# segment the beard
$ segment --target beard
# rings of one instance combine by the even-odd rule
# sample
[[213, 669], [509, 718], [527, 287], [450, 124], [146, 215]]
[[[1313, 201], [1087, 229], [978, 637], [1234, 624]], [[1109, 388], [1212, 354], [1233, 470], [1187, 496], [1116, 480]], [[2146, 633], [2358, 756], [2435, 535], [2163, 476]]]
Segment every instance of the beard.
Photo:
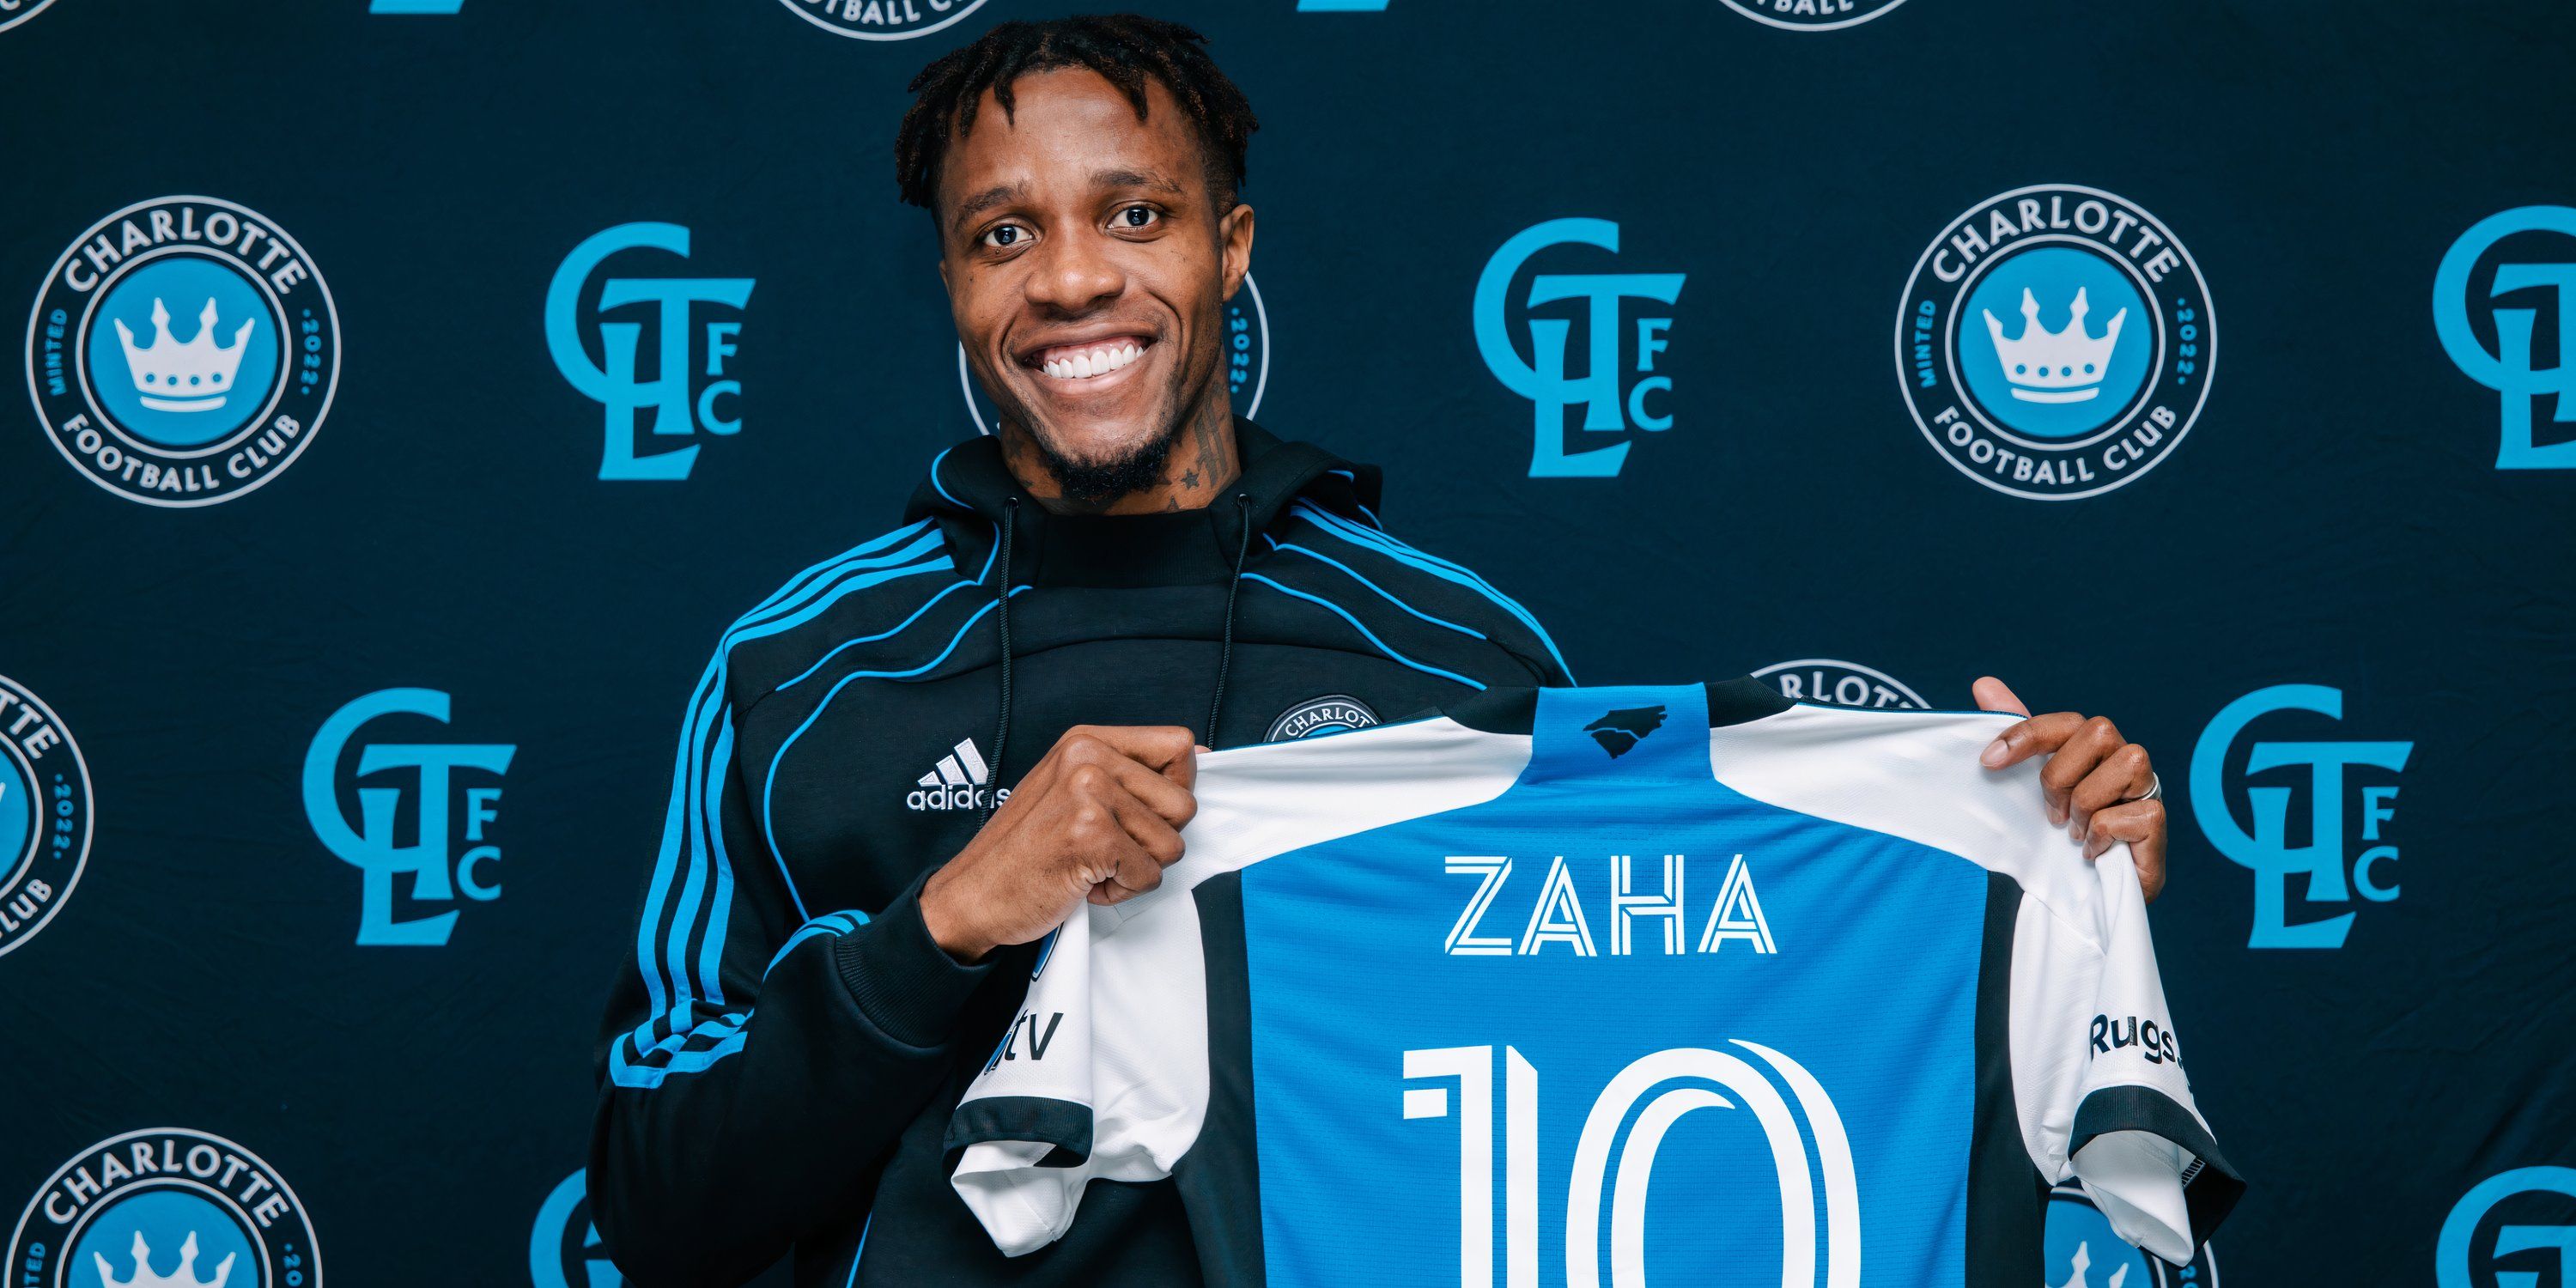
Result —
[[1101, 506], [1161, 482], [1182, 422], [1175, 417], [1159, 432], [1129, 448], [1123, 455], [1106, 461], [1079, 461], [1062, 454], [1046, 436], [1031, 430], [1028, 436], [1049, 474], [1067, 499], [1084, 506]]

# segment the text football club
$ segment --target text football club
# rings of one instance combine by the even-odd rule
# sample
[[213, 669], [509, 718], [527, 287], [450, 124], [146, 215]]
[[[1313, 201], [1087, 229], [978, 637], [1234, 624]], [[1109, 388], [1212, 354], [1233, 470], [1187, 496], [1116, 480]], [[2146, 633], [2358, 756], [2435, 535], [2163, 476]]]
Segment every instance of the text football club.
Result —
[[171, 508], [202, 507], [243, 495], [267, 483], [310, 446], [330, 408], [339, 366], [339, 325], [329, 290], [305, 250], [271, 221], [241, 205], [205, 196], [173, 196], [138, 202], [94, 224], [69, 246], [45, 277], [29, 319], [26, 374], [38, 417], [55, 449], [96, 485], [134, 501]]
[[[2432, 303], [2436, 330], [2446, 354], [2462, 373], [2501, 397], [2497, 469], [2576, 469], [2576, 261], [2567, 239], [2576, 236], [2576, 208], [2529, 205], [2490, 216], [2463, 233], [2446, 252], [2436, 272]], [[2534, 336], [2555, 332], [2555, 366], [2534, 368]], [[2534, 402], [2546, 398], [2549, 423], [2564, 427], [2544, 440], [2534, 421]]]
[[[1563, 218], [1544, 221], [1508, 238], [1488, 259], [1474, 289], [1472, 323], [1478, 350], [1490, 373], [1510, 391], [1533, 403], [1533, 440], [1529, 477], [1615, 477], [1635, 440], [1604, 441], [1594, 435], [1672, 429], [1673, 380], [1663, 356], [1685, 274], [1676, 272], [1565, 272], [1578, 261], [1559, 247], [1579, 246], [1616, 256], [1621, 248], [1619, 224], [1597, 218]], [[1515, 301], [1512, 288], [1522, 271], [1545, 253], [1547, 269], [1530, 276], [1527, 293]], [[1540, 316], [1542, 307], [1581, 302], [1570, 316]], [[1638, 315], [1622, 308], [1629, 299], [1668, 307]], [[1529, 358], [1523, 359], [1514, 338], [1516, 320], [1529, 336]], [[1581, 341], [1581, 372], [1567, 372], [1578, 335]], [[1568, 412], [1578, 410], [1579, 424], [1569, 428]]]
[[76, 743], [55, 713], [25, 687], [0, 676], [0, 955], [27, 941], [62, 908], [84, 868], [92, 837], [91, 786], [86, 764]]
[[[1240, 290], [1222, 306], [1224, 318], [1219, 340], [1220, 356], [1233, 412], [1246, 418], [1257, 418], [1266, 389], [1271, 363], [1270, 328], [1262, 296], [1252, 275], [1247, 271]], [[972, 374], [962, 342], [957, 347], [957, 373], [970, 418], [980, 435], [997, 433], [1001, 423], [999, 410]]]
[[[486, 903], [501, 897], [501, 849], [486, 832], [497, 818], [504, 789], [487, 781], [466, 786], [465, 775], [498, 779], [511, 765], [516, 745], [375, 740], [353, 748], [361, 729], [387, 717], [421, 717], [444, 726], [450, 717], [450, 695], [435, 690], [399, 688], [369, 694], [343, 705], [324, 722], [308, 749], [302, 772], [302, 799], [309, 823], [327, 850], [362, 873], [358, 945], [445, 945], [461, 913], [456, 908], [418, 917], [398, 916], [396, 877], [411, 878], [403, 898], [412, 905], [451, 903], [459, 897]], [[341, 766], [354, 752], [353, 779], [412, 770], [410, 809], [405, 810], [405, 783], [356, 786], [357, 827], [340, 805]], [[397, 814], [410, 818], [411, 845], [397, 844]], [[452, 841], [459, 819], [465, 848], [457, 853]]]
[[1905, 0], [1725, 0], [1726, 4], [1738, 13], [1770, 26], [1793, 31], [1828, 31], [1851, 27], [1885, 15], [1902, 4]]
[[[700, 444], [670, 445], [666, 439], [690, 440], [698, 431], [728, 437], [741, 432], [741, 382], [727, 373], [738, 350], [744, 310], [756, 284], [753, 278], [619, 275], [598, 282], [593, 303], [592, 278], [613, 255], [649, 249], [686, 261], [691, 249], [690, 229], [670, 223], [638, 222], [614, 226], [584, 240], [566, 256], [549, 282], [543, 310], [548, 350], [564, 380], [603, 408], [600, 480], [685, 480], [697, 460]], [[640, 357], [648, 326], [653, 339], [649, 376]], [[725, 309], [723, 317], [696, 318], [694, 309]], [[591, 359], [587, 336], [596, 334], [600, 361]], [[650, 412], [649, 427], [638, 427], [638, 412]]]
[[124, 1133], [95, 1144], [65, 1163], [40, 1187], [20, 1217], [9, 1248], [10, 1283], [36, 1288], [321, 1288], [323, 1268], [308, 1212], [284, 1179], [264, 1160], [230, 1139], [186, 1128], [156, 1128]]
[[780, 0], [792, 12], [820, 28], [842, 36], [871, 41], [893, 41], [911, 39], [944, 29], [981, 7], [985, 0]]
[[2192, 428], [2207, 397], [2218, 338], [2207, 286], [2186, 248], [2155, 216], [2115, 194], [2076, 185], [2037, 185], [2000, 194], [1969, 209], [1933, 238], [1905, 285], [1895, 329], [1896, 368], [1910, 413], [1924, 436], [1956, 469], [1995, 491], [2036, 500], [2067, 500], [2098, 495], [2138, 479], [2170, 455]]
[[[2343, 717], [2343, 691], [2326, 685], [2286, 684], [2264, 688], [2229, 703], [2214, 716], [2195, 744], [2190, 767], [2190, 805], [2204, 835], [2221, 854], [2255, 873], [2250, 948], [2342, 948], [2356, 916], [2355, 912], [2292, 922], [2289, 889], [2293, 877], [2304, 877], [2300, 897], [2305, 903], [2345, 906], [2355, 897], [2382, 904], [2399, 898], [2399, 847], [2382, 832], [2397, 815], [2398, 784], [2354, 781], [2364, 776], [2393, 777], [2406, 768], [2414, 745], [2411, 741], [2320, 740], [2256, 741], [2244, 745], [2240, 767], [2237, 750], [2247, 729], [2260, 719], [2287, 732], [2300, 732], [2302, 722], [2283, 713], [2305, 713], [2307, 733]], [[2229, 803], [2229, 784], [2241, 780], [2253, 827], [2246, 831]], [[2292, 799], [2304, 790], [2308, 810], [2302, 826], [2291, 819]], [[2306, 783], [2269, 777], [2273, 771], [2307, 769]], [[2348, 854], [2348, 822], [2356, 822], [2363, 849]], [[2292, 845], [2293, 835], [2305, 836], [2306, 845]]]

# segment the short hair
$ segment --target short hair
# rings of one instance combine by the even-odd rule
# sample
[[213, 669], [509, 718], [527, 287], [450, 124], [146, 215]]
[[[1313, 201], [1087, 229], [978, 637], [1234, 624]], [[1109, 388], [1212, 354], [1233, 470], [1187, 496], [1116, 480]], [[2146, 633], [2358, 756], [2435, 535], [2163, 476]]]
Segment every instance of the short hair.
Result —
[[1061, 68], [1086, 67], [1123, 92], [1141, 121], [1147, 116], [1147, 78], [1160, 82], [1178, 104], [1197, 136], [1208, 186], [1220, 212], [1231, 208], [1246, 174], [1246, 146], [1259, 124], [1246, 97], [1206, 54], [1204, 35], [1179, 23], [1131, 14], [1078, 16], [1039, 22], [1013, 21], [999, 24], [976, 41], [928, 64], [906, 87], [917, 96], [899, 127], [894, 149], [901, 200], [926, 209], [933, 208], [940, 169], [950, 145], [972, 129], [982, 94], [989, 88], [1008, 118], [1014, 112], [1013, 82], [1022, 75]]

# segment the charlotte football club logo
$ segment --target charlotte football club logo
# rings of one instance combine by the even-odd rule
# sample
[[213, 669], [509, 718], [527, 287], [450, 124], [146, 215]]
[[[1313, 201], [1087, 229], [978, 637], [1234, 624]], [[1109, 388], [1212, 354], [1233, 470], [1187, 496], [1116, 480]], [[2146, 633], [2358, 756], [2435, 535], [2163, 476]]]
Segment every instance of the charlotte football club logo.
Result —
[[[2195, 745], [2190, 768], [2190, 806], [2205, 836], [2225, 857], [2255, 872], [2254, 913], [2249, 948], [2341, 948], [2357, 914], [2350, 912], [2297, 924], [2289, 921], [2288, 888], [2293, 876], [2306, 877], [2301, 897], [2308, 903], [2349, 904], [2354, 895], [2380, 904], [2398, 899], [2399, 847], [2382, 837], [2382, 828], [2394, 818], [2399, 786], [2384, 783], [2360, 785], [2348, 781], [2347, 769], [2375, 770], [2390, 776], [2406, 768], [2414, 743], [2393, 741], [2257, 741], [2245, 750], [2240, 768], [2233, 765], [2240, 736], [2257, 720], [2286, 711], [2342, 719], [2343, 692], [2327, 686], [2293, 684], [2267, 687], [2229, 703], [2210, 722]], [[2253, 784], [2272, 770], [2307, 768], [2306, 846], [2291, 846], [2293, 786]], [[2253, 828], [2242, 828], [2227, 798], [2231, 773], [2242, 775]], [[2347, 858], [2347, 813], [2357, 814], [2362, 851]]]
[[1819, 31], [1846, 28], [1883, 16], [1898, 7], [1905, 0], [1725, 0], [1729, 7], [1746, 16], [1770, 26], [1797, 31]]
[[1379, 717], [1367, 704], [1347, 695], [1335, 694], [1312, 699], [1296, 704], [1280, 714], [1265, 733], [1264, 742], [1283, 742], [1369, 728], [1380, 723]]
[[[1270, 363], [1270, 332], [1263, 300], [1251, 274], [1246, 272], [1241, 290], [1224, 307], [1224, 322], [1220, 340], [1221, 354], [1232, 406], [1240, 416], [1256, 418], [1266, 387]], [[971, 418], [979, 434], [989, 435], [999, 430], [999, 410], [973, 377], [962, 342], [957, 348], [957, 368], [961, 389]]]
[[[1634, 299], [1673, 306], [1685, 282], [1684, 273], [1541, 272], [1530, 277], [1528, 292], [1515, 307], [1511, 292], [1517, 275], [1543, 252], [1562, 246], [1585, 246], [1616, 255], [1620, 246], [1619, 225], [1599, 218], [1563, 218], [1543, 222], [1507, 239], [1482, 269], [1474, 294], [1473, 328], [1480, 355], [1497, 381], [1533, 404], [1533, 444], [1529, 477], [1612, 477], [1620, 473], [1633, 439], [1583, 447], [1570, 440], [1637, 430], [1660, 433], [1673, 427], [1671, 375], [1657, 372], [1659, 358], [1669, 346], [1670, 314], [1623, 317], [1622, 300]], [[1586, 304], [1571, 317], [1540, 317], [1530, 310], [1578, 300]], [[1569, 350], [1579, 326], [1583, 344], [1582, 373], [1568, 376]], [[1530, 357], [1524, 361], [1515, 343], [1512, 320], [1520, 317], [1530, 339]], [[1569, 431], [1566, 413], [1579, 407], [1580, 425]]]
[[[397, 844], [396, 818], [403, 804], [404, 786], [357, 786], [353, 792], [359, 807], [356, 828], [340, 806], [340, 768], [360, 728], [387, 716], [418, 716], [445, 725], [450, 717], [450, 696], [437, 690], [401, 688], [370, 693], [343, 706], [326, 720], [311, 744], [303, 766], [302, 793], [307, 819], [327, 850], [363, 872], [357, 945], [445, 945], [461, 912], [455, 909], [421, 917], [397, 920], [395, 880], [409, 875], [408, 899], [412, 904], [453, 902], [459, 895], [481, 903], [499, 899], [502, 890], [495, 867], [503, 853], [485, 834], [497, 816], [503, 789], [496, 785], [459, 786], [461, 774], [501, 776], [512, 762], [516, 745], [379, 741], [355, 748], [352, 776], [361, 780], [392, 771], [415, 770], [411, 845]], [[451, 821], [461, 815], [463, 851], [453, 852]]]
[[914, 38], [944, 29], [979, 8], [985, 0], [780, 0], [788, 9], [812, 24], [839, 35], [865, 40], [890, 41]]
[[8, 1259], [11, 1283], [50, 1288], [321, 1288], [322, 1264], [307, 1210], [284, 1179], [263, 1160], [232, 1140], [187, 1128], [157, 1128], [125, 1133], [92, 1146], [59, 1168], [28, 1204], [14, 1232]]
[[2436, 1254], [2436, 1288], [2531, 1288], [2544, 1283], [2576, 1285], [2576, 1167], [2532, 1166], [2503, 1172], [2474, 1186], [2455, 1205], [2439, 1230]]
[[[2533, 401], [2550, 398], [2549, 420], [2556, 425], [2576, 424], [2576, 262], [2569, 262], [2565, 238], [2576, 237], [2576, 208], [2528, 205], [2491, 216], [2470, 227], [2445, 254], [2436, 273], [2432, 304], [2436, 330], [2445, 352], [2467, 377], [2501, 396], [2501, 415], [2497, 469], [2576, 469], [2576, 429], [2559, 430], [2544, 444], [2535, 431]], [[2534, 333], [2556, 333], [2555, 366], [2534, 368]], [[2522, 262], [2490, 262], [2490, 256], [2510, 239], [2527, 253], [2508, 257]], [[2529, 307], [2497, 307], [2494, 302], [2510, 297]], [[2555, 259], [2539, 253], [2544, 238]], [[2544, 309], [2550, 317], [2545, 329], [2537, 325]], [[2485, 292], [2473, 301], [2473, 290], [2482, 284]]]
[[1995, 491], [2037, 500], [2066, 500], [2098, 495], [2136, 480], [2170, 455], [2188, 433], [2204, 405], [2214, 364], [2216, 332], [2206, 284], [2187, 250], [2156, 217], [2114, 194], [2076, 185], [2038, 185], [2001, 194], [1967, 210], [1931, 241], [1904, 288], [1895, 333], [1896, 366], [1910, 412], [1923, 435], [1956, 469]]
[[553, 1188], [539, 1209], [531, 1233], [529, 1271], [533, 1288], [620, 1288], [625, 1282], [606, 1253], [590, 1214], [585, 1170], [576, 1170]]
[[1885, 673], [1860, 664], [1830, 659], [1808, 658], [1772, 664], [1751, 673], [1752, 678], [1766, 680], [1789, 700], [1828, 705], [1875, 709], [1929, 710], [1931, 705], [1909, 687]]
[[85, 762], [75, 742], [54, 712], [22, 685], [0, 676], [0, 955], [27, 941], [55, 915], [67, 899], [86, 864], [92, 832], [91, 785]]
[[[589, 237], [568, 254], [551, 279], [546, 296], [544, 325], [549, 351], [561, 374], [579, 393], [603, 405], [603, 448], [598, 477], [603, 480], [682, 480], [688, 477], [701, 445], [666, 446], [649, 451], [641, 435], [649, 433], [655, 441], [692, 438], [698, 430], [723, 437], [740, 433], [741, 382], [726, 375], [729, 360], [737, 354], [740, 318], [755, 285], [753, 278], [615, 276], [599, 282], [589, 313], [592, 275], [611, 257], [627, 251], [653, 250], [688, 259], [691, 231], [673, 223], [638, 222], [616, 226]], [[640, 374], [639, 353], [648, 323], [655, 338], [651, 376]], [[696, 305], [727, 309], [737, 315], [703, 321], [703, 342], [692, 318]], [[594, 363], [584, 332], [596, 333], [601, 360]], [[650, 410], [650, 429], [638, 428], [637, 413]], [[620, 311], [647, 304], [656, 308], [636, 315]]]
[[28, 323], [27, 376], [37, 414], [56, 450], [100, 487], [136, 501], [164, 507], [198, 507], [232, 499], [264, 485], [308, 448], [330, 408], [339, 364], [339, 327], [329, 290], [301, 246], [265, 218], [231, 201], [179, 195], [136, 203], [91, 226], [53, 265], [39, 292]]
[[2067, 1183], [2051, 1190], [2045, 1220], [2045, 1288], [2220, 1288], [2215, 1253], [2204, 1243], [2187, 1266], [2174, 1267], [2137, 1249], [2122, 1239], [2080, 1186]]

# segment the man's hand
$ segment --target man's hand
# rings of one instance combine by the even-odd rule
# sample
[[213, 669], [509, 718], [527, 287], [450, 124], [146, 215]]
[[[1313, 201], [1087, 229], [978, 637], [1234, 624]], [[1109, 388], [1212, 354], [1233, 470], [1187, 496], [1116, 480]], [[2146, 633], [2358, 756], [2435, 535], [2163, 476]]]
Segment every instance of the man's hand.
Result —
[[[1981, 763], [1991, 769], [2007, 767], [2039, 754], [2050, 757], [2040, 773], [2050, 823], [2069, 826], [2070, 835], [2083, 839], [2086, 858], [2096, 857], [2120, 840], [2131, 844], [2145, 898], [2151, 903], [2165, 886], [2167, 819], [2162, 800], [2139, 799], [2156, 780], [2145, 748], [2125, 741], [2109, 719], [2057, 712], [2026, 719], [2007, 728], [1981, 753]], [[1977, 679], [1972, 689], [1980, 710], [2028, 716], [2027, 708], [2000, 679], [1990, 676]]]
[[1186, 728], [1077, 726], [1069, 730], [1015, 788], [968, 845], [926, 882], [919, 900], [924, 922], [939, 946], [961, 961], [976, 961], [997, 947], [1033, 941], [1057, 927], [1080, 903], [1113, 904], [1158, 887], [1164, 869], [1184, 852], [1178, 831], [1196, 812], [1194, 736]]

